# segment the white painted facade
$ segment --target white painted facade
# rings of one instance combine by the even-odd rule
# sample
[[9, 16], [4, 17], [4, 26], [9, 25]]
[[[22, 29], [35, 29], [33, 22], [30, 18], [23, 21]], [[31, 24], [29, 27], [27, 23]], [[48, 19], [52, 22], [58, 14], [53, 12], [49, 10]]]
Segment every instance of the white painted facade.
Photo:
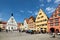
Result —
[[11, 16], [7, 23], [6, 28], [8, 30], [17, 30], [17, 26], [18, 26], [16, 21], [15, 20], [13, 16]]
[[28, 30], [28, 25], [25, 19], [24, 22], [24, 29], [27, 30]]

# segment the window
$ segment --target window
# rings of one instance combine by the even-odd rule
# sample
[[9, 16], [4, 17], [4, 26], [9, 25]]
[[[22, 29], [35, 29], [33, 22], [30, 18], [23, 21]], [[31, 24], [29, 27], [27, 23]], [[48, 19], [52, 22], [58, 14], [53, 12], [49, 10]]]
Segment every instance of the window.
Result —
[[43, 16], [40, 17], [43, 18]]
[[55, 18], [55, 21], [58, 22], [59, 20], [59, 18]]
[[41, 26], [41, 25], [40, 24], [40, 26]]
[[44, 21], [47, 21], [47, 19], [44, 19]]
[[60, 13], [60, 10], [59, 11]]
[[13, 23], [13, 20], [11, 20], [11, 23]]
[[44, 25], [47, 26], [47, 24]]
[[40, 16], [42, 13], [39, 13]]
[[53, 17], [53, 16], [54, 15], [50, 16]]
[[10, 27], [7, 28], [10, 30]]
[[10, 28], [13, 29], [13, 27]]
[[1, 20], [0, 23], [1, 24], [2, 24]]
[[39, 19], [40, 19], [40, 17], [36, 18]]
[[44, 28], [45, 30], [47, 29], [45, 28]]
[[38, 23], [38, 21], [35, 22]]
[[50, 22], [53, 22], [53, 20], [50, 20]]
[[41, 29], [43, 29], [42, 27]]
[[56, 21], [55, 26], [58, 26], [60, 24], [57, 22]]
[[60, 13], [57, 15], [60, 16]]
[[58, 18], [55, 18], [55, 20], [58, 20]]
[[56, 13], [55, 16], [56, 17], [57, 17]]
[[37, 23], [42, 22], [42, 20], [38, 21], [35, 22]]
[[51, 23], [50, 26], [53, 26], [53, 23]]
[[38, 24], [37, 26], [39, 26]]
[[36, 21], [36, 23], [39, 23], [39, 21]]
[[42, 20], [39, 21], [42, 22]]
[[10, 19], [13, 20], [13, 18]]
[[44, 24], [41, 25], [44, 26]]

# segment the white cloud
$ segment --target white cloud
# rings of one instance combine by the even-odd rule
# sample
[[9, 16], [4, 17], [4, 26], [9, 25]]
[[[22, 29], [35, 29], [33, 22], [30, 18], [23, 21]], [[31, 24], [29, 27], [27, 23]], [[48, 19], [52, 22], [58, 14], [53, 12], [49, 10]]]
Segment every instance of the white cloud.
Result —
[[33, 11], [32, 15], [37, 15], [38, 13], [38, 11]]
[[53, 8], [47, 7], [46, 10], [49, 11]]
[[19, 11], [23, 13], [25, 11], [21, 10]]
[[0, 18], [0, 21], [2, 21], [2, 18]]
[[45, 0], [38, 0], [42, 2]]
[[55, 3], [60, 3], [60, 0], [55, 0], [54, 4]]
[[37, 11], [34, 12], [36, 16], [38, 13]]
[[[44, 2], [45, 0], [38, 0], [41, 2]], [[47, 0], [45, 1], [50, 2], [53, 0]]]
[[33, 13], [33, 12], [29, 10], [28, 13]]
[[39, 5], [42, 6], [44, 6], [44, 4]]
[[47, 2], [51, 2], [51, 0], [47, 0]]
[[46, 11], [48, 11], [48, 13], [50, 13], [54, 12], [55, 8], [52, 7], [48, 7], [47, 6]]

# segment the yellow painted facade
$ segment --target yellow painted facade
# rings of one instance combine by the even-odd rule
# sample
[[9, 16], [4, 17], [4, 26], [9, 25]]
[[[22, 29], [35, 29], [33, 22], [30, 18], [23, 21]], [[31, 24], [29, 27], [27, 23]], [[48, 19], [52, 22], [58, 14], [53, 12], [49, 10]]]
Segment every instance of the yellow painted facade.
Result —
[[45, 31], [43, 30], [48, 31], [47, 23], [48, 19], [48, 18], [42, 9], [40, 9], [37, 16], [35, 21], [36, 23], [36, 30], [40, 31], [41, 33], [42, 30]]

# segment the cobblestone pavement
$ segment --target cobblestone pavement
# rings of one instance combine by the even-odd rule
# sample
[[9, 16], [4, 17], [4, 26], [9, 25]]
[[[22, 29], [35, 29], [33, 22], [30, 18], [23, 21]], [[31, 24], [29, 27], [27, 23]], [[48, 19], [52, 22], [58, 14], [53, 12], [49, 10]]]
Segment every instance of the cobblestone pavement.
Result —
[[21, 33], [17, 32], [7, 32], [9, 33], [4, 32], [0, 32], [0, 40], [60, 40], [60, 35], [56, 35], [56, 38], [52, 38], [51, 35], [47, 34], [28, 34], [20, 32]]

